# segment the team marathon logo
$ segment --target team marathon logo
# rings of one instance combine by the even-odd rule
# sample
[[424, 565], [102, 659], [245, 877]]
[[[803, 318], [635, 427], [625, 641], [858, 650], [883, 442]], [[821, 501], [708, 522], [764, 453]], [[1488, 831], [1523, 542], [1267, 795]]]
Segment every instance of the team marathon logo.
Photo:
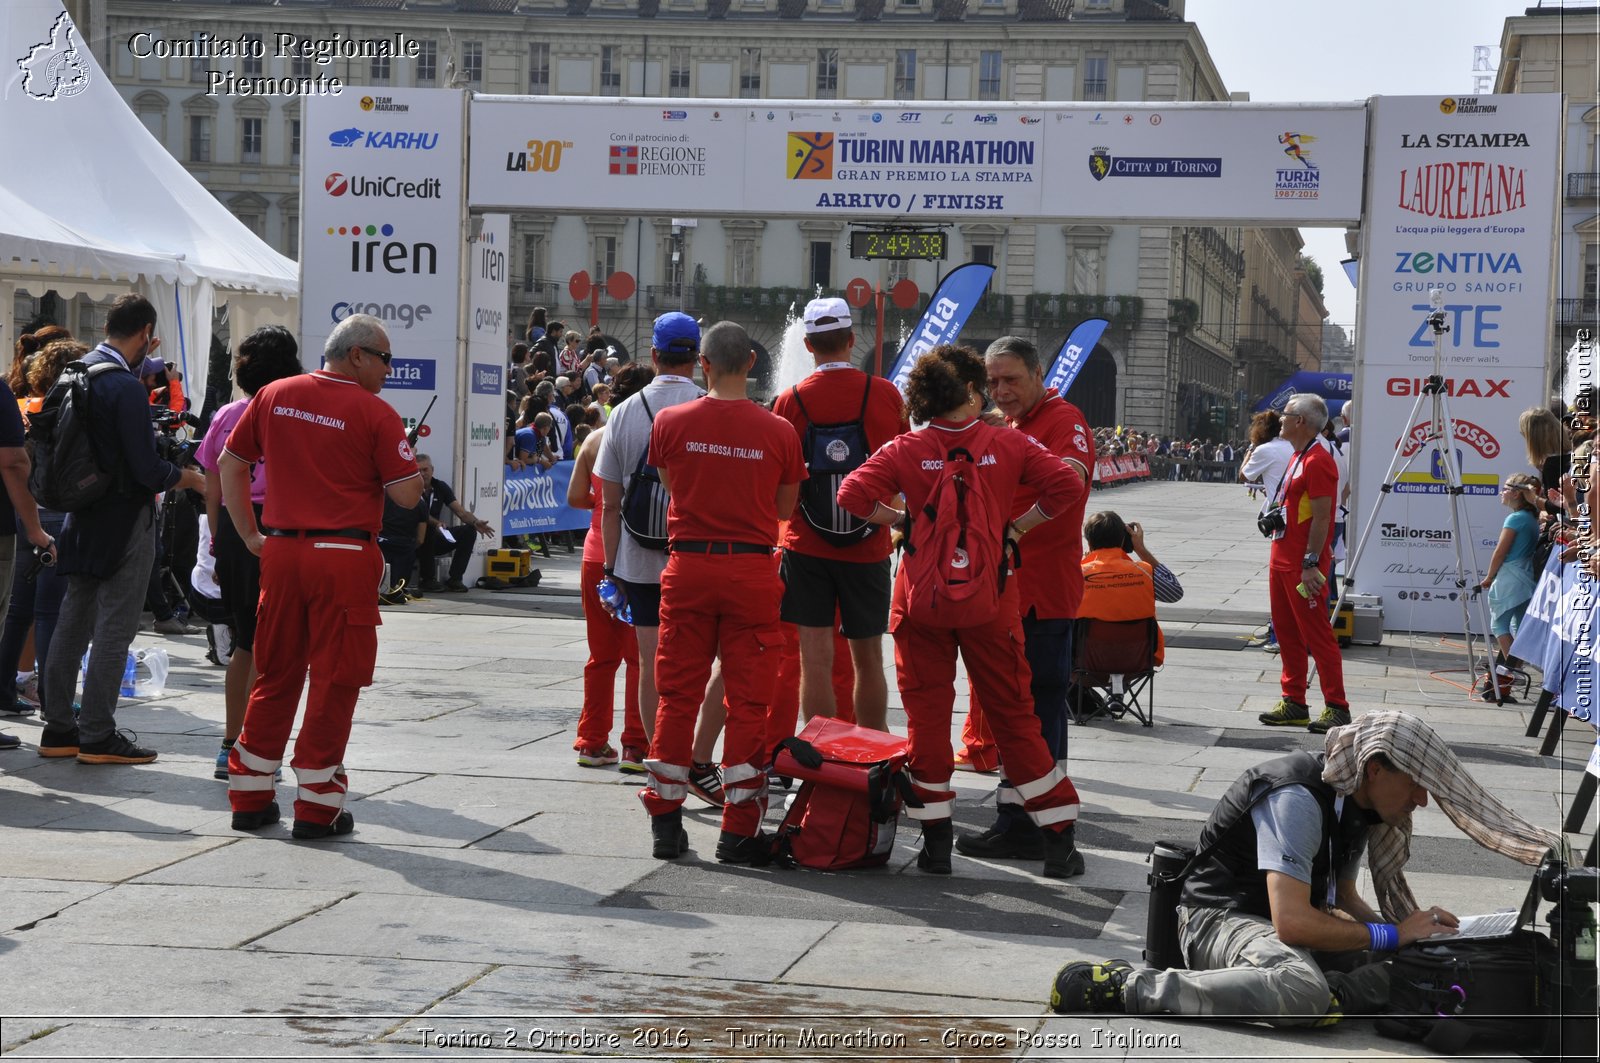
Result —
[[833, 153], [835, 138], [831, 132], [789, 132], [788, 137], [788, 154], [787, 177], [792, 180], [831, 180], [833, 175]]
[[363, 112], [374, 112], [409, 113], [409, 104], [395, 103], [392, 97], [384, 96], [363, 96], [359, 102], [359, 106]]
[[1290, 131], [1278, 134], [1277, 141], [1282, 147], [1283, 154], [1298, 165], [1285, 165], [1275, 171], [1275, 199], [1317, 199], [1320, 195], [1320, 171], [1311, 158], [1307, 145], [1315, 142], [1317, 137], [1310, 134]]
[[1441, 99], [1439, 106], [1441, 113], [1447, 116], [1459, 115], [1488, 114], [1496, 114], [1499, 107], [1495, 104], [1485, 104], [1479, 102], [1479, 97], [1468, 97], [1458, 98], [1448, 97]]
[[1218, 157], [1129, 157], [1113, 156], [1107, 146], [1095, 146], [1087, 159], [1091, 176], [1098, 182], [1110, 177], [1195, 178], [1222, 178], [1222, 159]]
[[52, 26], [49, 39], [30, 48], [26, 54], [17, 60], [17, 66], [23, 71], [22, 90], [31, 98], [47, 101], [75, 96], [83, 92], [91, 82], [90, 66], [78, 49], [77, 31], [69, 16], [63, 11]]

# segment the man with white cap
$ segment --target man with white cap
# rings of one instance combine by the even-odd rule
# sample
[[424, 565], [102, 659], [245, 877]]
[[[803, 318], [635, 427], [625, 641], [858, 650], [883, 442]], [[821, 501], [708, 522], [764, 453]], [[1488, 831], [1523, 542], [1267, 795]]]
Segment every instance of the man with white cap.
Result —
[[[700, 397], [705, 393], [692, 379], [700, 348], [700, 328], [694, 319], [681, 312], [668, 312], [654, 320], [651, 356], [658, 375], [641, 391], [613, 408], [594, 470], [602, 486], [602, 537], [604, 545], [604, 574], [626, 595], [637, 638], [639, 658], [639, 703], [647, 738], [653, 734], [657, 694], [653, 670], [659, 632], [660, 581], [667, 562], [665, 534], [666, 494], [647, 459], [654, 420], [663, 410]], [[578, 763], [586, 767], [618, 763], [616, 753], [606, 747], [578, 749]], [[643, 773], [646, 750], [624, 746], [619, 770]], [[624, 519], [624, 498], [631, 500], [630, 512], [658, 519]], [[651, 531], [659, 531], [657, 546]]]
[[837, 714], [831, 681], [836, 625], [848, 642], [855, 673], [854, 710], [859, 725], [886, 730], [887, 694], [881, 639], [887, 629], [890, 598], [890, 529], [860, 520], [837, 506], [837, 486], [874, 451], [908, 428], [903, 400], [891, 381], [858, 370], [850, 360], [854, 341], [849, 305], [839, 297], [813, 299], [804, 309], [805, 345], [817, 364], [813, 372], [797, 385], [775, 397], [773, 412], [791, 422], [800, 436], [809, 474], [783, 540], [782, 572], [785, 586], [780, 618], [799, 627], [801, 709], [805, 719]]
[[[1523, 820], [1475, 782], [1441, 737], [1417, 717], [1393, 710], [1369, 713], [1352, 723], [1329, 730], [1323, 752], [1299, 752], [1250, 768], [1225, 792], [1200, 834], [1200, 855], [1184, 885], [1178, 916], [1179, 941], [1189, 970], [1136, 970], [1125, 961], [1067, 964], [1055, 977], [1050, 1004], [1057, 1013], [1116, 1012], [1256, 1019], [1275, 1026], [1325, 1026], [1348, 1014], [1371, 1013], [1387, 1004], [1387, 967], [1373, 963], [1340, 972], [1324, 953], [1385, 953], [1456, 928], [1458, 918], [1440, 907], [1420, 908], [1402, 874], [1410, 849], [1413, 811], [1433, 799], [1456, 825], [1481, 845], [1532, 866], [1563, 839]], [[1380, 914], [1359, 895], [1355, 879], [1365, 850]]]

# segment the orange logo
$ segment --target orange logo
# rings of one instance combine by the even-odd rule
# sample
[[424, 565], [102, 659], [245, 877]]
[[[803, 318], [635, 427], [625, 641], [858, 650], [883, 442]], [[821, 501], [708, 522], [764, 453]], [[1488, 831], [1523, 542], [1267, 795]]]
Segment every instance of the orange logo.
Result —
[[789, 132], [788, 137], [787, 175], [789, 179], [808, 179], [831, 180], [833, 176], [833, 159], [834, 135], [830, 132]]

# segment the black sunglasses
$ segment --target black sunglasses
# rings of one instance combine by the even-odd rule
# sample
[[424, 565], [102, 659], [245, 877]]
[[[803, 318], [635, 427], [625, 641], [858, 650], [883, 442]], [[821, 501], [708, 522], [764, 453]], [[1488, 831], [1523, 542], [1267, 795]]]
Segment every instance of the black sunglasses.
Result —
[[367, 353], [375, 355], [380, 358], [386, 367], [390, 366], [392, 358], [392, 352], [388, 351], [381, 351], [357, 345], [357, 349], [361, 350]]

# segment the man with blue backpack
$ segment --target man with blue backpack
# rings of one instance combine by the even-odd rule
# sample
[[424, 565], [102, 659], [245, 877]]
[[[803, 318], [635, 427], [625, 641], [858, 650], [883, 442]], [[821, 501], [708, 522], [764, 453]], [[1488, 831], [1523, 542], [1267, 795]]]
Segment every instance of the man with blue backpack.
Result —
[[801, 709], [805, 720], [837, 714], [831, 680], [836, 626], [848, 642], [855, 672], [854, 711], [860, 726], [886, 730], [887, 694], [881, 643], [889, 621], [891, 536], [888, 528], [859, 519], [837, 505], [839, 483], [877, 449], [909, 428], [904, 403], [893, 382], [864, 373], [850, 361], [854, 339], [848, 304], [840, 298], [818, 298], [807, 304], [803, 316], [806, 346], [817, 368], [797, 385], [775, 397], [773, 412], [791, 422], [800, 435], [808, 476], [782, 542], [784, 591], [780, 618], [799, 627]]

